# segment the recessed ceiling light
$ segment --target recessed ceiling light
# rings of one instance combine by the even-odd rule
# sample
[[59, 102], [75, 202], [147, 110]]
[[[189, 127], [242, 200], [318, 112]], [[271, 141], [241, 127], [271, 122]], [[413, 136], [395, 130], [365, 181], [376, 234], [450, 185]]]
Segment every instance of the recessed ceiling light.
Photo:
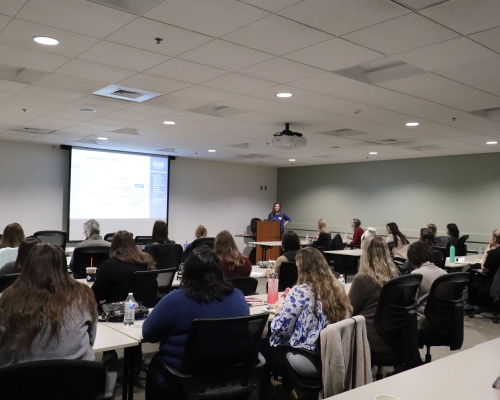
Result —
[[486, 144], [493, 145], [493, 144], [497, 144], [497, 141], [489, 141], [487, 142], [486, 143]]
[[59, 44], [59, 42], [58, 40], [53, 38], [40, 36], [37, 36], [33, 38], [34, 41], [40, 44], [53, 46]]
[[294, 162], [297, 160], [295, 159], [289, 159], [289, 162]]
[[292, 93], [283, 92], [281, 93], [277, 93], [276, 96], [281, 98], [285, 98], [292, 97]]
[[83, 108], [78, 110], [83, 113], [93, 113], [97, 111], [94, 109], [87, 108]]
[[376, 155], [379, 153], [377, 152], [369, 152], [370, 155]]
[[163, 121], [163, 124], [169, 125], [173, 125], [176, 123], [173, 121]]
[[420, 124], [417, 122], [409, 122], [405, 124], [407, 125], [406, 126], [412, 127], [417, 126]]
[[208, 152], [214, 153], [217, 151], [215, 150], [212, 149], [208, 150]]
[[105, 137], [99, 137], [96, 139], [101, 140], [105, 141], [109, 139]]

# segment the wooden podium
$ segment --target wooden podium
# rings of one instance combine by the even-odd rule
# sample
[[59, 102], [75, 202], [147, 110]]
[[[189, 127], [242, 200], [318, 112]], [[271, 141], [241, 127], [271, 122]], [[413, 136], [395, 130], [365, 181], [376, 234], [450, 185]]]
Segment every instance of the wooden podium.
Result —
[[[280, 234], [281, 236], [281, 223], [277, 221], [258, 221], [257, 224], [256, 238], [256, 242], [281, 241]], [[266, 256], [266, 260], [263, 260], [263, 250], [261, 245], [257, 245], [256, 254], [256, 262], [263, 261], [272, 260], [276, 260], [280, 255], [280, 246], [267, 247]]]

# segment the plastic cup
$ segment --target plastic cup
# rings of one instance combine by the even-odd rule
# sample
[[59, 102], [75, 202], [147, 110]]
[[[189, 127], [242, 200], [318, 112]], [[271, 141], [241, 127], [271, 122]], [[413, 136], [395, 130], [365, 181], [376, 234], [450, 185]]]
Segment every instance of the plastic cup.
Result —
[[278, 301], [278, 278], [269, 278], [268, 281], [268, 285], [267, 302], [269, 307], [275, 306]]
[[96, 280], [96, 276], [97, 268], [95, 267], [87, 267], [86, 270], [86, 274], [87, 282], [93, 282]]
[[465, 261], [465, 257], [458, 257], [458, 262], [460, 263], [464, 263]]

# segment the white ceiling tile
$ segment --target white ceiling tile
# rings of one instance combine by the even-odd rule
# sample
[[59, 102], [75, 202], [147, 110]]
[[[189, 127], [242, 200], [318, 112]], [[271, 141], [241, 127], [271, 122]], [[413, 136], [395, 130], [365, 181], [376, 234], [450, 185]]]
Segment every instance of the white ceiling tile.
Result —
[[14, 16], [23, 6], [27, 1], [28, 0], [2, 0], [1, 6], [1, 13], [8, 16]]
[[142, 50], [132, 47], [106, 41], [102, 41], [97, 44], [77, 57], [79, 59], [105, 65], [116, 67], [121, 67], [126, 66], [128, 70], [140, 72], [166, 61], [170, 58], [164, 55]]
[[500, 79], [498, 79], [498, 72], [500, 69], [500, 57], [481, 61], [468, 64], [435, 71], [438, 74], [457, 81], [500, 96]]
[[30, 127], [34, 127], [38, 129], [43, 129], [54, 130], [65, 129], [75, 124], [75, 121], [65, 120], [51, 117], [43, 116], [30, 121], [29, 124]]
[[98, 110], [100, 109], [119, 110], [130, 106], [137, 103], [122, 100], [94, 95], [88, 95], [74, 102], [73, 104], [76, 104], [83, 108], [93, 108]]
[[238, 45], [220, 40], [215, 40], [192, 50], [187, 52], [178, 57], [179, 58], [224, 69], [231, 71], [235, 71], [273, 58], [274, 56]]
[[[156, 21], [141, 17], [136, 19], [107, 37], [106, 40], [170, 56], [175, 56], [213, 40], [211, 37]], [[163, 38], [160, 44], [157, 44], [155, 37]]]
[[[294, 104], [296, 100], [315, 96], [318, 95], [314, 92], [302, 89], [284, 85], [280, 86], [274, 87], [251, 93], [251, 97], [256, 97], [275, 102], [282, 104]], [[281, 93], [283, 92], [292, 93], [293, 96], [288, 98], [280, 98], [276, 96], [277, 93]]]
[[227, 74], [228, 72], [224, 70], [192, 62], [174, 58], [145, 71], [144, 72], [148, 74], [181, 81], [188, 82], [195, 84], [199, 83]]
[[384, 87], [421, 98], [460, 109], [466, 111], [500, 107], [500, 97], [495, 96], [453, 81], [431, 73], [427, 73], [383, 83], [379, 85]]
[[[39, 51], [46, 53], [50, 53], [68, 57], [75, 57], [95, 44], [100, 40], [93, 37], [83, 35], [35, 23], [14, 18], [4, 30], [0, 34], [0, 42]], [[44, 36], [53, 38], [59, 40], [59, 44], [55, 46], [45, 46], [35, 42], [33, 39], [36, 36]]]
[[500, 52], [500, 27], [492, 29], [481, 32], [475, 34], [469, 35], [469, 38], [497, 52]]
[[105, 7], [88, 1], [70, 0], [30, 0], [15, 17], [40, 24], [50, 26], [85, 35], [99, 38], [103, 38], [115, 31], [135, 18], [134, 15], [114, 9], [110, 7]]
[[120, 85], [122, 85], [134, 88], [157, 92], [165, 94], [169, 93], [191, 86], [191, 84], [184, 82], [168, 79], [146, 74], [142, 73], [121, 81], [120, 80]]
[[4, 103], [6, 101], [15, 95], [11, 93], [2, 93], [0, 90], [0, 104]]
[[323, 73], [324, 71], [316, 68], [279, 57], [239, 70], [238, 72], [247, 75], [283, 84]]
[[395, 55], [393, 57], [407, 63], [429, 71], [432, 71], [455, 66], [491, 58], [498, 57], [498, 54], [464, 37], [454, 39], [417, 49]]
[[276, 86], [276, 83], [248, 76], [235, 73], [231, 73], [205, 82], [201, 85], [213, 88], [245, 94], [257, 91]]
[[222, 39], [238, 44], [258, 50], [277, 55], [282, 55], [333, 38], [331, 35], [276, 15], [269, 16], [223, 36]]
[[11, 19], [11, 18], [5, 15], [1, 15], [0, 13], [0, 31], [5, 28]]
[[282, 9], [290, 6], [303, 0], [274, 0], [271, 2], [268, 0], [241, 0], [242, 2], [261, 8], [271, 12], [276, 12]]
[[206, 104], [206, 102], [197, 100], [190, 99], [182, 97], [170, 95], [165, 95], [148, 101], [148, 104], [169, 109], [180, 110], [185, 110], [198, 107]]
[[38, 70], [46, 72], [51, 72], [68, 62], [70, 58], [61, 56], [23, 48], [6, 44], [0, 43], [1, 64], [16, 66]]
[[21, 108], [29, 109], [31, 107], [45, 108], [51, 110], [59, 108], [67, 104], [66, 102], [51, 99], [43, 98], [39, 98], [32, 96], [28, 96], [23, 93], [21, 93], [9, 99], [7, 102], [3, 103], [4, 105], [9, 104], [13, 105], [17, 105]]
[[389, 0], [306, 0], [277, 13], [286, 17], [316, 28], [336, 35], [340, 35], [395, 18], [410, 12], [409, 10]]
[[128, 70], [89, 62], [81, 60], [73, 59], [55, 71], [58, 74], [84, 79], [110, 83], [115, 83], [127, 78], [135, 74], [135, 72]]
[[37, 98], [47, 99], [60, 101], [67, 102], [72, 102], [82, 98], [85, 94], [69, 91], [60, 90], [52, 88], [32, 85], [23, 91], [22, 96], [31, 96]]
[[218, 37], [242, 27], [268, 15], [269, 13], [263, 10], [238, 2], [230, 0], [212, 0], [208, 2], [204, 0], [191, 0], [187, 2], [184, 0], [166, 0], [144, 14], [145, 17], [167, 23], [176, 26], [215, 37]]
[[412, 13], [407, 15], [384, 22], [343, 36], [347, 40], [354, 42], [380, 52], [390, 55], [436, 43], [458, 37], [458, 34], [448, 29], [417, 14]]
[[162, 116], [174, 111], [175, 110], [169, 110], [164, 108], [142, 103], [143, 104], [135, 104], [127, 108], [126, 110], [149, 116], [151, 118]]
[[296, 51], [283, 56], [285, 58], [330, 71], [334, 70], [338, 70], [383, 57], [384, 54], [379, 53], [338, 38], [336, 38]]
[[92, 93], [106, 86], [106, 84], [102, 82], [98, 82], [84, 79], [67, 76], [53, 73], [48, 75], [37, 81], [35, 85], [40, 86], [52, 88], [61, 90], [74, 92], [88, 94]]
[[465, 35], [500, 26], [500, 3], [496, 0], [454, 0], [422, 10], [421, 13], [437, 22]]
[[0, 92], [10, 93], [15, 94], [20, 92], [25, 89], [29, 87], [29, 84], [16, 82], [5, 80], [0, 79]]
[[221, 90], [197, 85], [198, 86], [192, 86], [188, 88], [175, 92], [174, 95], [180, 97], [184, 97], [189, 99], [196, 100], [209, 103], [224, 100], [232, 97], [236, 97], [237, 94]]
[[0, 135], [0, 140], [18, 142], [28, 141], [28, 140], [42, 136], [42, 135], [37, 134], [20, 132], [14, 131], [9, 131], [5, 132]]
[[275, 102], [268, 101], [258, 98], [247, 96], [239, 96], [225, 100], [215, 103], [215, 105], [219, 105], [223, 106], [232, 107], [248, 111], [252, 111], [266, 108], [275, 105]]
[[322, 74], [288, 83], [291, 86], [296, 87], [324, 94], [333, 94], [340, 91], [367, 85], [368, 84], [331, 73]]

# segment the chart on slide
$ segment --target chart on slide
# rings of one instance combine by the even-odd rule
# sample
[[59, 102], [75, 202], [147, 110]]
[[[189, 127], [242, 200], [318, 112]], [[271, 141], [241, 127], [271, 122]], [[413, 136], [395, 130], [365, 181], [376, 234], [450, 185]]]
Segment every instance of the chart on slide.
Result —
[[165, 216], [167, 199], [168, 171], [168, 162], [164, 158], [156, 157], [94, 151], [73, 150], [71, 166], [70, 209], [70, 219], [101, 218], [159, 218]]

